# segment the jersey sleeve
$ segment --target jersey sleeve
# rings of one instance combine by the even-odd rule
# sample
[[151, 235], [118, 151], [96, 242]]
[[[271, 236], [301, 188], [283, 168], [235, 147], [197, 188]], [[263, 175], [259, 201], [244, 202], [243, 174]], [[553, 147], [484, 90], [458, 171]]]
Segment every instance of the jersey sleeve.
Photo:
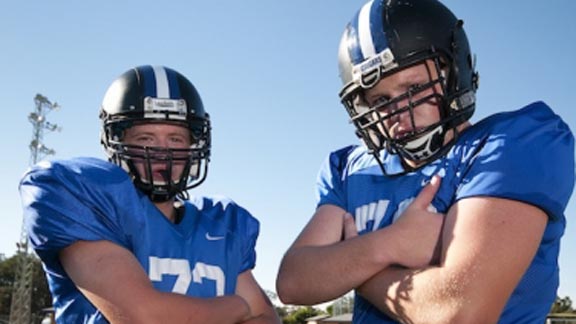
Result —
[[520, 111], [521, 113], [504, 121], [478, 144], [474, 152], [470, 152], [469, 163], [463, 171], [462, 181], [457, 193], [457, 200], [474, 196], [490, 196], [518, 200], [541, 208], [553, 220], [562, 218], [564, 210], [572, 193], [575, 178], [574, 173], [574, 138], [568, 126], [543, 103], [536, 103]]
[[243, 271], [254, 269], [256, 264], [256, 250], [255, 250], [260, 227], [259, 221], [254, 217], [245, 209], [237, 205], [237, 211], [239, 215], [239, 219], [242, 223], [240, 227], [244, 234], [244, 238], [242, 242], [242, 262], [239, 274], [240, 273], [245, 272]]
[[[32, 168], [22, 179], [19, 187], [23, 206], [25, 223], [32, 246], [36, 252], [49, 267], [58, 265], [57, 255], [60, 250], [79, 240], [91, 241], [96, 240], [109, 240], [121, 245], [126, 245], [117, 216], [117, 211], [114, 200], [123, 199], [113, 187], [118, 185], [122, 187], [125, 180], [130, 180], [127, 176], [120, 173], [111, 173], [97, 165], [66, 165], [55, 162], [53, 163], [42, 163]], [[108, 190], [99, 188], [98, 182], [110, 183]]]
[[345, 209], [347, 205], [345, 197], [344, 184], [343, 182], [348, 152], [354, 147], [350, 146], [334, 152], [333, 152], [326, 158], [321, 167], [318, 174], [316, 184], [316, 191], [317, 205], [318, 207], [325, 204], [335, 205]]

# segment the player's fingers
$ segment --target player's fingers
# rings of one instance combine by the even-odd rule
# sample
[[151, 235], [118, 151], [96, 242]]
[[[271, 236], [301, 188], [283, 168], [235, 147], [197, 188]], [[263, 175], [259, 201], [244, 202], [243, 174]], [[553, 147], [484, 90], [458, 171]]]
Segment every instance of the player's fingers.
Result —
[[412, 203], [412, 205], [420, 208], [425, 209], [430, 205], [440, 186], [441, 179], [439, 175], [434, 175], [431, 179], [429, 183], [424, 187]]

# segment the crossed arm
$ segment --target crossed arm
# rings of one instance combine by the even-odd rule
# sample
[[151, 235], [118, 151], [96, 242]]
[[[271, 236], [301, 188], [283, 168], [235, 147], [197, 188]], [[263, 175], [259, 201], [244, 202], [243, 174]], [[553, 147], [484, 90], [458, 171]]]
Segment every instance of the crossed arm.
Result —
[[236, 295], [211, 298], [197, 298], [171, 293], [157, 291], [152, 285], [147, 275], [133, 255], [126, 249], [107, 241], [86, 242], [80, 240], [60, 252], [60, 259], [67, 273], [79, 289], [106, 317], [112, 323], [128, 324], [133, 323], [143, 324], [152, 323], [251, 323], [280, 323], [271, 304], [249, 271], [242, 273], [238, 278]]
[[[426, 186], [395, 224], [386, 228], [357, 237], [349, 216], [338, 217], [346, 212], [335, 206], [321, 206], [283, 259], [277, 282], [279, 296], [286, 303], [313, 304], [333, 299], [352, 289], [364, 297], [381, 310], [402, 322], [413, 323], [496, 323], [507, 300], [532, 260], [540, 243], [547, 220], [545, 213], [536, 207], [520, 202], [496, 198], [481, 197], [464, 199], [452, 206], [446, 216], [428, 212], [426, 208], [435, 194], [438, 182]], [[435, 259], [436, 247], [440, 247], [438, 260]]]

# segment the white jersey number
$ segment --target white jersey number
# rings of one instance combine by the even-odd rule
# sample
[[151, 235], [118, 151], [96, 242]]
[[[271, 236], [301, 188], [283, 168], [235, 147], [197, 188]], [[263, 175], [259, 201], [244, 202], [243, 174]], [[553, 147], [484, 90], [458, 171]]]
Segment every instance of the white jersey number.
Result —
[[186, 294], [191, 282], [201, 284], [204, 279], [215, 281], [217, 296], [224, 296], [224, 291], [225, 277], [224, 273], [220, 267], [199, 262], [196, 263], [192, 270], [188, 260], [184, 259], [175, 259], [167, 258], [149, 257], [149, 276], [152, 281], [162, 281], [162, 275], [173, 275], [178, 276], [171, 292], [182, 294]]

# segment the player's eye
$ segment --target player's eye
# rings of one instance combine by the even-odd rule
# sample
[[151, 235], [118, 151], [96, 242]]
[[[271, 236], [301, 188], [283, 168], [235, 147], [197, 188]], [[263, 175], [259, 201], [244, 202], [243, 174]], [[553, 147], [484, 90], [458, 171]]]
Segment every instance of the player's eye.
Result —
[[425, 85], [420, 83], [416, 84], [414, 84], [409, 87], [407, 92], [411, 94], [414, 94], [419, 92], [425, 89]]
[[375, 100], [371, 106], [373, 110], [385, 115], [391, 113], [394, 105], [391, 104], [391, 98], [388, 96], [380, 96]]
[[134, 138], [134, 142], [142, 144], [147, 144], [154, 143], [154, 139], [152, 136], [146, 135], [139, 135]]
[[385, 105], [389, 102], [391, 98], [387, 96], [381, 96], [377, 98], [376, 99], [371, 106], [376, 107], [381, 107]]

